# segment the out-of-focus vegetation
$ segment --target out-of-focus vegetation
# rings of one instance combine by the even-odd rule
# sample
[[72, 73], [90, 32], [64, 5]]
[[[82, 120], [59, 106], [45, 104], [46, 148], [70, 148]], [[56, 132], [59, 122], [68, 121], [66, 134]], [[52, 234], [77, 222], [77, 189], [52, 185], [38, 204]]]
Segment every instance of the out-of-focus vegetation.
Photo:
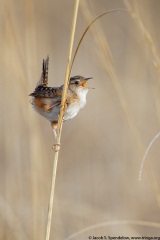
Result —
[[[159, 150], [160, 140], [155, 141], [148, 154], [140, 183], [138, 179], [140, 167], [146, 148], [155, 135], [160, 131], [160, 76], [159, 69], [160, 41], [159, 14], [160, 4], [159, 0], [134, 0], [130, 1], [114, 0], [90, 0], [86, 1], [82, 0], [80, 6], [75, 39], [74, 49], [83, 32], [91, 20], [100, 14], [108, 10], [122, 8], [131, 10], [131, 14], [119, 12], [107, 15], [94, 24], [82, 43], [73, 68], [73, 75], [93, 76], [90, 86], [97, 88], [88, 94], [87, 105], [76, 118], [65, 123], [63, 127], [62, 142], [57, 174], [51, 234], [51, 239], [62, 240], [81, 230], [81, 232], [71, 238], [77, 240], [86, 239], [90, 236], [120, 236], [159, 236], [159, 226], [150, 223], [160, 221], [159, 212], [160, 203]], [[75, 1], [52, 1], [32, 0], [25, 1], [1, 0], [0, 17], [0, 44], [0, 69], [1, 82], [0, 95], [1, 99], [0, 118], [0, 204], [0, 240], [41, 240], [45, 238], [46, 225], [53, 158], [52, 146], [54, 142], [54, 137], [49, 123], [33, 111], [28, 96], [33, 90], [40, 76], [42, 60], [48, 53], [50, 57], [49, 74], [49, 81], [51, 86], [60, 86], [64, 80], [73, 10]], [[130, 222], [119, 222], [124, 219], [136, 221]], [[120, 223], [111, 222], [116, 220]]]

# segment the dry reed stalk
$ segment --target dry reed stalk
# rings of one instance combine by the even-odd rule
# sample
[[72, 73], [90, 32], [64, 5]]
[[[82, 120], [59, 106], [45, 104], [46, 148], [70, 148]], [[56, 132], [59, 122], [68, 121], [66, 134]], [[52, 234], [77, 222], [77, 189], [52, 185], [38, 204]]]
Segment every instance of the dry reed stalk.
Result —
[[55, 188], [55, 184], [57, 168], [59, 154], [59, 150], [60, 150], [58, 146], [60, 145], [62, 128], [63, 124], [63, 119], [65, 108], [66, 97], [68, 86], [70, 74], [71, 61], [72, 51], [75, 33], [76, 24], [78, 12], [79, 2], [79, 0], [76, 0], [75, 5], [73, 19], [72, 28], [71, 33], [69, 50], [68, 57], [66, 72], [65, 78], [63, 91], [62, 96], [60, 112], [58, 120], [58, 128], [57, 133], [58, 133], [57, 137], [56, 142], [57, 149], [55, 153], [54, 160], [53, 168], [52, 173], [52, 179], [49, 204], [48, 216], [46, 234], [46, 238], [44, 239], [49, 240], [50, 238], [50, 233], [52, 216], [53, 204], [54, 194]]
[[[91, 28], [92, 35], [97, 45], [101, 51], [99, 55], [99, 57], [104, 67], [111, 78], [116, 92], [119, 99], [120, 99], [120, 103], [123, 111], [125, 115], [130, 128], [138, 146], [139, 151], [142, 156], [145, 151], [145, 148], [142, 142], [141, 138], [134, 121], [128, 106], [127, 101], [123, 93], [118, 76], [115, 70], [111, 60], [109, 48], [103, 32], [99, 24], [98, 29], [98, 30], [95, 35], [96, 28], [93, 29]], [[150, 164], [148, 160], [146, 166], [147, 167], [147, 171], [150, 177], [150, 180], [152, 184], [152, 188], [155, 194], [158, 205], [159, 207], [160, 205], [160, 198], [159, 193], [160, 191], [159, 186], [153, 172]], [[92, 17], [88, 9], [89, 9], [87, 5], [86, 1], [83, 1], [81, 7], [82, 5], [82, 11], [84, 14], [84, 16], [89, 23]], [[124, 12], [128, 12], [130, 11], [125, 10], [124, 11]]]
[[[106, 12], [105, 12], [97, 17], [93, 20], [92, 20], [88, 26], [85, 30], [84, 33], [83, 33], [81, 38], [75, 51], [71, 65], [70, 72], [71, 72], [76, 56], [80, 46], [82, 42], [84, 37], [90, 28], [93, 24], [95, 22], [99, 19], [105, 15], [112, 13], [119, 12], [129, 12], [124, 9], [116, 9], [118, 10], [114, 9], [116, 10], [110, 10]], [[112, 55], [109, 55], [109, 58], [112, 63], [111, 56]]]

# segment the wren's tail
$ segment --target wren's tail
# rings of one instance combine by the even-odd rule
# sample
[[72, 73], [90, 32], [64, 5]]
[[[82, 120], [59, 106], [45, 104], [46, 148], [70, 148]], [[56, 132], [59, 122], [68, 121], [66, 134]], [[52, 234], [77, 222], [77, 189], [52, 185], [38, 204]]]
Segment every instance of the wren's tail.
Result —
[[46, 59], [43, 59], [42, 70], [41, 78], [40, 79], [37, 84], [37, 86], [40, 86], [47, 87], [48, 83], [48, 69], [49, 61], [49, 57], [48, 55]]

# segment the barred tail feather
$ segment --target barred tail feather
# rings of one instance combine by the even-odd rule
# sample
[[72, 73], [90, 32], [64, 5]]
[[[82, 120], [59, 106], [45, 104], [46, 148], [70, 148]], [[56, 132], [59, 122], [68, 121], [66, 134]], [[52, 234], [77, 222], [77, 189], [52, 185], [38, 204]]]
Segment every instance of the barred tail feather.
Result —
[[48, 71], [49, 61], [49, 57], [48, 55], [46, 59], [43, 59], [42, 70], [42, 72], [40, 80], [38, 81], [36, 86], [40, 86], [47, 87], [48, 85]]

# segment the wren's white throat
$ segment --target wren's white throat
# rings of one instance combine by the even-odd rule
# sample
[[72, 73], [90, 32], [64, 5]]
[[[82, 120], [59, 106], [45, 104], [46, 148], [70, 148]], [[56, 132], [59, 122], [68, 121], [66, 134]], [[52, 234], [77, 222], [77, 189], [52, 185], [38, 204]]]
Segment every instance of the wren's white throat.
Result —
[[68, 107], [64, 116], [64, 121], [74, 118], [78, 113], [80, 110], [81, 109], [86, 105], [86, 98], [88, 91], [88, 89], [87, 88], [79, 87], [76, 91], [77, 96], [78, 94], [79, 100], [79, 101], [71, 103]]

